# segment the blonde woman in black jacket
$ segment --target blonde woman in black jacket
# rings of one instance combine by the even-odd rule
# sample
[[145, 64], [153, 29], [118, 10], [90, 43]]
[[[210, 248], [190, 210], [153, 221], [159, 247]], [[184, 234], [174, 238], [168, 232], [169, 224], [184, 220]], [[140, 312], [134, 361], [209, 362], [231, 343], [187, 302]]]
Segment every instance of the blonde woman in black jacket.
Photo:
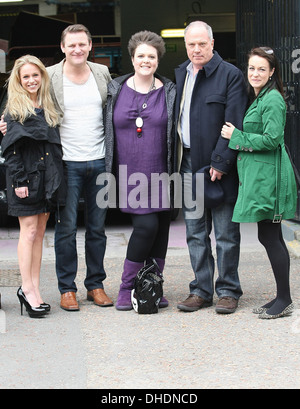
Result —
[[64, 183], [62, 153], [58, 128], [58, 117], [50, 96], [48, 75], [46, 69], [39, 59], [33, 56], [27, 55], [16, 60], [8, 82], [8, 99], [4, 114], [7, 125], [7, 131], [1, 143], [7, 169], [7, 183], [8, 215], [19, 217], [20, 233], [18, 247], [19, 266], [22, 279], [22, 285], [18, 290], [17, 295], [19, 299], [22, 313], [24, 304], [30, 317], [34, 318], [44, 316], [50, 309], [50, 305], [45, 303], [40, 294], [39, 288], [43, 241], [45, 231], [50, 212], [63, 202]]

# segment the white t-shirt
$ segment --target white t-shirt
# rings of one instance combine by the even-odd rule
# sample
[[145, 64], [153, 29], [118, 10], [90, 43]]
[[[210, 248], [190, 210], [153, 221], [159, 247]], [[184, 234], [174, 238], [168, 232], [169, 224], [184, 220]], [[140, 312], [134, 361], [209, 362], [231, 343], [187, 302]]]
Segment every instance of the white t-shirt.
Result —
[[63, 76], [64, 98], [64, 115], [60, 130], [61, 140], [63, 151], [63, 159], [67, 161], [89, 161], [104, 158], [105, 154], [103, 118], [102, 107], [102, 99], [97, 86], [94, 76], [91, 72], [89, 78], [84, 84], [77, 84], [72, 82], [65, 76]]

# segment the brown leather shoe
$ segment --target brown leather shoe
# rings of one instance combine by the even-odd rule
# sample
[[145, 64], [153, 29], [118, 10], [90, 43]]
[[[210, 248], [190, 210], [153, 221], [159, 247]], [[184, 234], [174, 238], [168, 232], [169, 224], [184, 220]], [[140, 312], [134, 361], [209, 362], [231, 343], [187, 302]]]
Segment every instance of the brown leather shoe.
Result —
[[94, 301], [94, 304], [101, 307], [106, 307], [113, 306], [113, 302], [106, 294], [103, 288], [98, 288], [87, 292], [87, 300], [90, 301]]
[[61, 295], [61, 300], [60, 307], [65, 310], [68, 311], [77, 311], [79, 310], [79, 306], [76, 299], [76, 295], [75, 292], [66, 292]]
[[207, 301], [200, 297], [194, 294], [190, 294], [186, 300], [178, 304], [177, 307], [179, 309], [186, 312], [192, 312], [206, 307], [210, 307], [213, 303], [211, 301]]
[[238, 299], [236, 299], [232, 297], [221, 297], [218, 301], [216, 307], [216, 312], [220, 314], [230, 314], [235, 312], [238, 306]]

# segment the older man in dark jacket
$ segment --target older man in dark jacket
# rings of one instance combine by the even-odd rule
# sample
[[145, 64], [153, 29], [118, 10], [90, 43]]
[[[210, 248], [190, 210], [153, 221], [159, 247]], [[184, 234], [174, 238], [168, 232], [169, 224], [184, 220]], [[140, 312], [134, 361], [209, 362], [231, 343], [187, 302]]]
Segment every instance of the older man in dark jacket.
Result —
[[234, 205], [237, 197], [238, 183], [236, 168], [236, 153], [228, 148], [228, 142], [221, 135], [222, 126], [228, 120], [241, 130], [247, 102], [247, 93], [244, 79], [240, 70], [223, 60], [218, 53], [213, 50], [214, 44], [212, 29], [206, 23], [197, 21], [190, 24], [185, 30], [185, 43], [189, 59], [175, 70], [177, 87], [176, 124], [177, 133], [175, 144], [177, 159], [177, 170], [180, 170], [182, 175], [186, 173], [194, 173], [205, 167], [209, 167], [210, 183], [220, 183], [223, 193], [222, 202], [205, 205], [203, 217], [196, 218], [191, 215], [191, 209], [187, 208], [183, 199], [183, 208], [187, 229], [187, 240], [195, 279], [190, 284], [190, 294], [186, 300], [178, 304], [179, 309], [185, 311], [195, 311], [204, 307], [211, 306], [214, 292], [213, 280], [214, 276], [214, 259], [212, 253], [210, 237], [213, 222], [217, 246], [217, 263], [219, 276], [216, 281], [216, 292], [219, 298], [216, 308], [217, 313], [231, 313], [235, 311], [242, 293], [238, 273], [240, 238], [239, 225], [231, 221]]

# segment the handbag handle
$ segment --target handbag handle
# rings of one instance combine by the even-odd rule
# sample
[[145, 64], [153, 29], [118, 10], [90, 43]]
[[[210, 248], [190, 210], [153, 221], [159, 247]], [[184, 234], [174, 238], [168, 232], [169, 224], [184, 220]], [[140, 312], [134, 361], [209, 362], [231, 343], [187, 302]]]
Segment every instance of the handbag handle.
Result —
[[158, 265], [158, 264], [154, 258], [150, 258], [157, 270], [160, 276], [161, 275], [162, 277], [162, 273]]

